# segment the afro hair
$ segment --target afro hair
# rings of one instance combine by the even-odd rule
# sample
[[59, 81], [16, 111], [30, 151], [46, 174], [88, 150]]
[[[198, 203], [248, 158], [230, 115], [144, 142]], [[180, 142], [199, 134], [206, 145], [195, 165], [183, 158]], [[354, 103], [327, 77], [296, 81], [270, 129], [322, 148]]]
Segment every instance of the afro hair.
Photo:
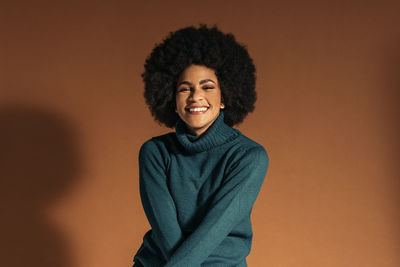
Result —
[[175, 111], [176, 103], [175, 97], [176, 87], [180, 74], [189, 66], [193, 64], [205, 66], [214, 70], [219, 82], [224, 106], [224, 122], [231, 127], [242, 122], [247, 114], [253, 111], [256, 99], [255, 84], [255, 67], [245, 46], [238, 43], [232, 33], [224, 34], [215, 26], [209, 28], [205, 25], [200, 25], [198, 29], [191, 26], [170, 33], [168, 37], [154, 48], [144, 64], [145, 70], [142, 76], [145, 86], [144, 98], [155, 120], [172, 129], [179, 118]]

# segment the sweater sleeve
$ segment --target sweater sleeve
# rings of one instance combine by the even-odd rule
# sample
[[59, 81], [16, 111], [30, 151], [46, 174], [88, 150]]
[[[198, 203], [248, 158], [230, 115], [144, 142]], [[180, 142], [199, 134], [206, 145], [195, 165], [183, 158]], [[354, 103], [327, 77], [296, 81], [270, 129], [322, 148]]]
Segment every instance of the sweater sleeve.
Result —
[[148, 220], [152, 228], [151, 235], [152, 239], [161, 251], [163, 259], [167, 261], [170, 257], [178, 245], [183, 239], [183, 234], [177, 219], [177, 213], [175, 204], [170, 194], [167, 184], [166, 170], [165, 163], [157, 146], [154, 141], [150, 140], [143, 144], [139, 153], [139, 172], [140, 194], [143, 207]]
[[268, 157], [266, 151], [260, 146], [246, 152], [229, 170], [220, 189], [216, 194], [214, 199], [208, 212], [194, 232], [189, 236], [184, 241], [175, 252], [164, 267], [175, 267], [200, 266], [227, 236], [238, 223], [251, 213], [252, 208], [261, 188], [268, 166]]

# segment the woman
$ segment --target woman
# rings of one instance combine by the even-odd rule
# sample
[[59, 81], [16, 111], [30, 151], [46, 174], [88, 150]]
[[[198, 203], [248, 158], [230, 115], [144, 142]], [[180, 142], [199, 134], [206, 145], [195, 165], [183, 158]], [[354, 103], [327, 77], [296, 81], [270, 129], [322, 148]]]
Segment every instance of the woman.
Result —
[[157, 121], [169, 127], [175, 127], [175, 132], [153, 138], [143, 144], [139, 154], [140, 193], [143, 207], [152, 229], [145, 234], [142, 244], [134, 258], [135, 266], [164, 266], [168, 267], [209, 266], [247, 266], [246, 257], [250, 252], [252, 237], [250, 214], [254, 203], [262, 185], [268, 166], [268, 157], [264, 148], [231, 127], [240, 123], [249, 112], [253, 111], [256, 98], [255, 87], [255, 67], [245, 47], [237, 43], [233, 35], [223, 33], [215, 27], [209, 28], [202, 24], [199, 28], [187, 27], [172, 33], [160, 44], [155, 47], [145, 63], [145, 71], [142, 76], [145, 84], [145, 98], [152, 114]]

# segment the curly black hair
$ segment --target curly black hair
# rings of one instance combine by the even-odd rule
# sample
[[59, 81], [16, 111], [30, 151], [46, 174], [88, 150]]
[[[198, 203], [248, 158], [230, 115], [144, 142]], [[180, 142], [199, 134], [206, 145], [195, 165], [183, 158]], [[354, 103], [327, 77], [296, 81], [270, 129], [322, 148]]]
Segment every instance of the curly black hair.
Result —
[[256, 99], [255, 84], [255, 67], [245, 46], [238, 43], [232, 33], [224, 34], [215, 26], [209, 28], [205, 25], [201, 25], [197, 28], [190, 26], [170, 33], [164, 41], [155, 47], [145, 62], [145, 70], [142, 76], [145, 86], [144, 97], [155, 120], [171, 128], [175, 126], [179, 117], [175, 111], [176, 103], [175, 97], [176, 87], [180, 74], [189, 66], [193, 64], [205, 66], [214, 70], [219, 82], [224, 106], [224, 120], [227, 125], [232, 126], [241, 123], [247, 114], [253, 111]]

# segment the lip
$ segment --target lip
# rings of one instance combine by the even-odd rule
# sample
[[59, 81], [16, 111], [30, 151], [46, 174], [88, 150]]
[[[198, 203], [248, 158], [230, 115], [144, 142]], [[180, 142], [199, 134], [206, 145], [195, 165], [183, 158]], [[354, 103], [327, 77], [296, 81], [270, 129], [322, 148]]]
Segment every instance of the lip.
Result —
[[[200, 115], [206, 113], [209, 109], [211, 107], [207, 106], [188, 106], [190, 107], [186, 107], [185, 110], [188, 114], [193, 115]], [[192, 111], [192, 112], [189, 110], [193, 108], [208, 108], [204, 111]]]

